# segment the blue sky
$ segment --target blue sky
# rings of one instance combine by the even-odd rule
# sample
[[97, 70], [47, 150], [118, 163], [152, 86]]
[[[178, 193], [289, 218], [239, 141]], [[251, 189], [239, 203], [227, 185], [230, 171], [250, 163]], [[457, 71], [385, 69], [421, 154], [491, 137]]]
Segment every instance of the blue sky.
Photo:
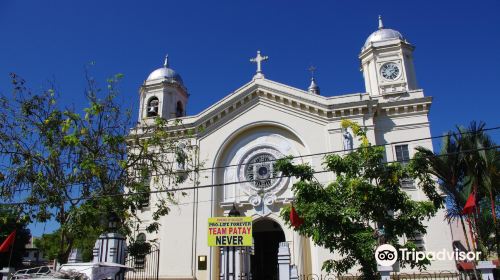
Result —
[[[80, 106], [83, 102], [84, 66], [94, 60], [93, 75], [102, 81], [116, 73], [122, 73], [126, 76], [121, 86], [122, 97], [126, 105], [138, 111], [138, 88], [151, 71], [161, 66], [166, 52], [170, 55], [171, 66], [181, 74], [191, 95], [187, 110], [188, 114], [196, 114], [250, 80], [256, 67], [247, 60], [259, 49], [271, 58], [262, 66], [267, 78], [299, 88], [307, 88], [309, 81], [308, 66], [312, 64], [317, 67], [317, 79], [323, 95], [330, 96], [365, 91], [357, 57], [367, 36], [377, 28], [377, 15], [383, 14], [385, 26], [398, 30], [416, 47], [414, 55], [418, 83], [426, 94], [434, 97], [430, 118], [433, 135], [439, 135], [459, 124], [467, 124], [471, 120], [483, 120], [490, 126], [500, 125], [499, 110], [500, 53], [497, 49], [500, 44], [500, 1], [296, 1], [292, 0], [257, 1], [0, 1], [0, 92], [8, 93], [10, 89], [8, 73], [15, 72], [25, 78], [33, 89], [42, 89], [47, 80], [56, 80], [63, 104]], [[494, 132], [493, 137], [500, 143], [500, 132]], [[35, 229], [34, 234], [42, 233], [41, 229]]]

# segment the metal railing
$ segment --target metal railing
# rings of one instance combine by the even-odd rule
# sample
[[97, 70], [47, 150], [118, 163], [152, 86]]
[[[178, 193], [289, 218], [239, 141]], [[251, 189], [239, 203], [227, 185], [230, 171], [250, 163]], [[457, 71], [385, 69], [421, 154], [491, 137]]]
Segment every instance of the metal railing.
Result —
[[151, 251], [147, 254], [135, 256], [129, 256], [125, 261], [125, 265], [134, 268], [134, 270], [126, 272], [125, 279], [130, 280], [154, 280], [159, 278], [159, 268], [160, 250], [154, 246]]
[[[391, 273], [391, 279], [398, 280], [481, 280], [481, 275], [479, 271], [477, 273], [477, 279], [474, 272], [439, 271], [437, 272], [426, 272], [404, 273]], [[351, 280], [360, 279], [360, 276], [355, 274], [334, 275], [328, 274], [304, 274], [299, 276], [299, 280]]]
[[41, 267], [37, 267], [19, 270], [14, 273], [10, 279], [21, 279], [39, 277], [48, 275], [53, 271], [47, 266], [39, 266]]
[[426, 279], [433, 280], [481, 280], [481, 275], [479, 271], [477, 271], [477, 279], [473, 272], [464, 272], [442, 271], [438, 272], [427, 272], [405, 273], [394, 273], [391, 278], [395, 280], [410, 280], [417, 279], [428, 280]]
[[303, 275], [299, 275], [299, 280], [352, 280], [357, 279], [360, 277], [358, 275], [354, 274], [337, 275], [327, 274], [301, 274]]

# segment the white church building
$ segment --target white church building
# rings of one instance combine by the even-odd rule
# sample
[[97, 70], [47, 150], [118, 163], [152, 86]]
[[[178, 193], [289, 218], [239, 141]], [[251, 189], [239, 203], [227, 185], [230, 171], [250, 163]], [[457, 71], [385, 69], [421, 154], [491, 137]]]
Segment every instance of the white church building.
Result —
[[[356, 122], [366, 129], [371, 144], [386, 145], [386, 161], [405, 161], [411, 158], [417, 146], [432, 148], [431, 140], [413, 141], [413, 139], [431, 137], [428, 115], [433, 101], [417, 84], [413, 58], [414, 47], [398, 31], [384, 27], [379, 19], [379, 28], [367, 38], [359, 55], [366, 91], [343, 95], [334, 95], [320, 89], [313, 77], [309, 89], [300, 89], [267, 79], [264, 74], [266, 56], [259, 52], [251, 61], [256, 63], [257, 71], [251, 80], [197, 115], [189, 116], [185, 114], [189, 101], [189, 92], [180, 75], [173, 70], [167, 60], [164, 66], [152, 72], [140, 88], [139, 126], [158, 116], [166, 119], [181, 118], [184, 128], [196, 130], [191, 143], [199, 148], [199, 159], [207, 169], [199, 173], [199, 184], [220, 186], [188, 190], [186, 196], [180, 197], [178, 205], [171, 206], [171, 212], [160, 220], [161, 226], [157, 234], [144, 231], [151, 218], [151, 208], [143, 208], [139, 213], [144, 220], [136, 234], [149, 240], [156, 239], [160, 252], [159, 275], [160, 279], [219, 279], [226, 261], [217, 247], [209, 247], [207, 243], [207, 220], [211, 217], [227, 216], [233, 205], [245, 216], [252, 217], [254, 245], [249, 268], [254, 280], [277, 279], [277, 255], [279, 243], [289, 243], [291, 264], [296, 265], [299, 274], [326, 274], [321, 269], [323, 262], [334, 257], [328, 250], [317, 246], [309, 239], [299, 235], [285, 224], [279, 215], [281, 209], [294, 200], [291, 188], [295, 178], [280, 178], [271, 161], [288, 155], [297, 156], [297, 162], [309, 163], [317, 170], [322, 170], [323, 155], [314, 155], [326, 152], [343, 152], [359, 143], [341, 129], [341, 120], [348, 119]], [[449, 226], [444, 220], [444, 210], [440, 210], [436, 216], [428, 222], [428, 233], [414, 241], [426, 251], [452, 250], [452, 238]], [[406, 182], [402, 187], [415, 201], [426, 198], [413, 182]], [[454, 261], [435, 261], [427, 268], [432, 271], [455, 270]], [[333, 173], [318, 173], [317, 178], [324, 183], [334, 180]], [[206, 266], [199, 265], [204, 259]], [[154, 208], [154, 200], [149, 205]]]

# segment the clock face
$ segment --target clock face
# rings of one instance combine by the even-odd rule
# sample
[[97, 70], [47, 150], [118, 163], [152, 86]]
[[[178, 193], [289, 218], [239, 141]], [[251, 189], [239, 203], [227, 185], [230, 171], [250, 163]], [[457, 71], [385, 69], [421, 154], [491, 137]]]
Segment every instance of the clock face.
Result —
[[381, 67], [381, 75], [386, 79], [391, 80], [395, 80], [398, 76], [399, 78], [400, 71], [399, 67], [394, 63], [390, 62], [385, 64]]

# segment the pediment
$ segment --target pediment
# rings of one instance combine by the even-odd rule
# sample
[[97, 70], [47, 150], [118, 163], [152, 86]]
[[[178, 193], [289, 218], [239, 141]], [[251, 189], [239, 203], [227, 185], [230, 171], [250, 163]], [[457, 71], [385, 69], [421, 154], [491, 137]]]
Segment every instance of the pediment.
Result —
[[354, 94], [331, 97], [326, 97], [312, 94], [306, 91], [265, 79], [255, 79], [231, 93], [210, 107], [198, 114], [193, 116], [182, 118], [183, 125], [186, 127], [196, 128], [196, 131], [205, 130], [215, 125], [231, 115], [236, 115], [236, 112], [243, 110], [258, 103], [263, 103], [281, 108], [301, 114], [305, 117], [326, 123], [328, 119], [344, 117], [347, 115], [354, 115], [368, 113], [368, 107], [370, 100], [366, 94]]

